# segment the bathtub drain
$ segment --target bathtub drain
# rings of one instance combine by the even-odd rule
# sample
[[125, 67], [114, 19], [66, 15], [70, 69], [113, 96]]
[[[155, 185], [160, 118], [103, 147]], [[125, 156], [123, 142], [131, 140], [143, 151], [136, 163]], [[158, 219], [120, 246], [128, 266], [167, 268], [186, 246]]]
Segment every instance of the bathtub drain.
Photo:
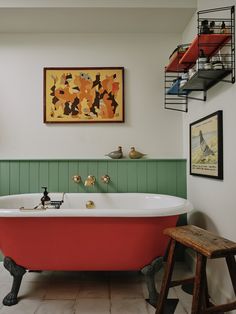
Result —
[[86, 202], [86, 208], [89, 209], [95, 208], [95, 203], [91, 200], [90, 200]]

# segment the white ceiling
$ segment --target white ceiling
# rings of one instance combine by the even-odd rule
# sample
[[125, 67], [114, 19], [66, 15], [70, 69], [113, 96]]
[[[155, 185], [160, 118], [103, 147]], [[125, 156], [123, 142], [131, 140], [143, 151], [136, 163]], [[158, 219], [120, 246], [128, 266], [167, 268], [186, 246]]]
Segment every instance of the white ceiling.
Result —
[[48, 33], [52, 32], [61, 33], [157, 33], [179, 33], [183, 31], [196, 9], [196, 0], [85, 0], [14, 0], [0, 0], [0, 33]]
[[196, 8], [197, 4], [197, 0], [0, 0], [0, 7], [13, 8], [21, 8], [26, 7], [24, 8], [45, 7], [52, 7], [56, 8], [61, 7], [88, 7], [86, 8], [93, 7], [102, 7], [106, 8], [111, 7], [138, 7], [165, 8], [173, 7], [186, 8], [186, 7], [191, 8]]

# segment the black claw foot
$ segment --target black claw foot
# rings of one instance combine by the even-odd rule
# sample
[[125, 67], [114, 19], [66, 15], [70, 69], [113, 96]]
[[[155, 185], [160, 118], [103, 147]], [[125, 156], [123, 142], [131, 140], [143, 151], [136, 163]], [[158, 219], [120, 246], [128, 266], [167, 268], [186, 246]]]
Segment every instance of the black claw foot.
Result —
[[11, 306], [17, 304], [18, 302], [17, 298], [15, 294], [16, 293], [9, 292], [11, 293], [6, 294], [8, 295], [4, 297], [3, 301], [3, 305], [7, 306]]
[[24, 267], [18, 265], [9, 257], [5, 257], [4, 260], [4, 266], [10, 273], [13, 277], [13, 282], [11, 290], [3, 300], [3, 304], [7, 306], [11, 306], [17, 304], [18, 300], [17, 301], [17, 297], [19, 290], [21, 284], [22, 278], [26, 271]]
[[164, 309], [164, 314], [174, 314], [174, 313], [179, 301], [179, 299], [167, 299], [166, 302]]
[[188, 284], [181, 285], [183, 286], [181, 287], [183, 291], [187, 293], [188, 294], [193, 295], [194, 284], [192, 283]]
[[[164, 311], [163, 314], [174, 314], [175, 311], [179, 301], [179, 299], [167, 299], [164, 307]], [[157, 299], [156, 301], [148, 299], [146, 299], [147, 302], [155, 308], [156, 308], [157, 304]]]
[[142, 268], [141, 271], [145, 276], [145, 278], [148, 290], [149, 296], [148, 302], [152, 305], [154, 306], [154, 303], [156, 307], [157, 299], [159, 295], [156, 289], [155, 282], [155, 273], [159, 271], [162, 268], [163, 264], [163, 257], [158, 257], [150, 264]]
[[154, 299], [145, 299], [145, 301], [151, 305], [152, 305], [155, 309], [157, 305], [157, 297]]

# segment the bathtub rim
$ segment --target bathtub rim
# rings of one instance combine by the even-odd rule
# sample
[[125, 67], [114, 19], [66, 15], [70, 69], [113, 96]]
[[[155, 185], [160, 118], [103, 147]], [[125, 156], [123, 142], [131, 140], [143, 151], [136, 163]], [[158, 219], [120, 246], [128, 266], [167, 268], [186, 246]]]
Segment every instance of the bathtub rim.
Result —
[[[92, 199], [94, 195], [98, 196], [99, 195], [104, 196], [105, 194], [109, 194], [109, 196], [118, 195], [132, 196], [139, 195], [151, 197], [155, 196], [159, 196], [164, 198], [177, 199], [182, 201], [182, 205], [168, 207], [163, 209], [133, 209], [129, 208], [115, 209], [85, 209], [87, 208], [79, 209], [73, 209], [65, 208], [57, 209], [35, 210], [26, 210], [22, 211], [17, 208], [8, 209], [0, 208], [0, 218], [5, 217], [14, 217], [18, 218], [22, 217], [62, 217], [60, 218], [67, 217], [122, 217], [126, 218], [131, 217], [158, 217], [173, 216], [188, 213], [193, 209], [193, 207], [189, 200], [176, 196], [166, 194], [148, 193], [135, 192], [133, 193], [65, 193], [65, 195], [79, 195], [87, 200]], [[15, 194], [3, 196], [0, 196], [0, 201], [24, 196], [29, 197], [37, 195], [39, 200], [42, 195], [41, 193], [27, 193], [25, 194]], [[61, 196], [63, 192], [51, 192], [50, 195], [54, 195]]]

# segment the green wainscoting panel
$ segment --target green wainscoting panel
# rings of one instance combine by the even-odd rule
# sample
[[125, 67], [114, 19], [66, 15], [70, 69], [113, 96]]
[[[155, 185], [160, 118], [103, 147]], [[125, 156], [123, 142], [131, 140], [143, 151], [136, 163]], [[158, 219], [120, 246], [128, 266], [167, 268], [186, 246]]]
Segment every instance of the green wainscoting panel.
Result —
[[178, 161], [177, 172], [177, 195], [180, 197], [186, 198], [187, 196], [187, 192], [186, 185], [187, 187], [186, 169], [186, 161], [184, 160], [179, 162]]
[[[59, 162], [57, 161], [51, 161], [53, 162], [49, 162], [48, 173], [49, 178], [48, 183], [48, 190], [51, 191], [58, 191], [59, 187]], [[74, 163], [72, 161], [71, 165], [72, 167]], [[77, 163], [76, 164], [77, 166]], [[76, 170], [77, 172], [77, 169]], [[73, 172], [74, 174], [74, 171]]]
[[117, 191], [117, 181], [118, 183], [117, 172], [118, 169], [117, 164], [118, 163], [117, 161], [109, 162], [108, 160], [107, 165], [107, 169], [108, 169], [107, 173], [110, 177], [111, 178], [111, 182], [108, 185], [108, 191], [109, 193], [113, 193]]
[[[147, 159], [135, 160], [123, 159], [121, 160], [95, 159], [86, 160], [0, 160], [0, 195], [4, 195], [28, 193], [42, 192], [41, 186], [48, 186], [49, 192], [70, 192], [74, 193], [78, 192], [83, 193], [101, 192], [103, 193], [110, 192], [118, 193], [125, 192], [139, 192], [168, 194], [182, 197], [186, 197], [186, 160], [180, 159]], [[88, 175], [94, 175], [97, 181], [93, 187], [85, 187], [83, 183], [86, 179]], [[109, 174], [111, 180], [108, 185], [101, 182], [101, 175]], [[75, 175], [80, 175], [83, 181], [78, 184], [73, 182], [72, 177]]]
[[30, 188], [29, 178], [30, 176], [30, 171], [29, 162], [25, 161], [19, 163], [20, 175], [19, 185], [20, 194], [23, 194], [28, 192]]
[[58, 192], [69, 192], [69, 179], [72, 179], [69, 176], [69, 161], [59, 161], [58, 174]]
[[8, 161], [2, 161], [0, 164], [0, 195], [6, 195], [10, 194], [10, 162]]
[[[29, 161], [28, 165], [29, 167], [29, 192], [32, 193], [39, 192], [37, 191], [41, 190], [39, 183], [39, 161], [37, 162], [33, 161]], [[8, 162], [11, 163], [11, 161]], [[27, 181], [27, 178], [26, 179]]]

